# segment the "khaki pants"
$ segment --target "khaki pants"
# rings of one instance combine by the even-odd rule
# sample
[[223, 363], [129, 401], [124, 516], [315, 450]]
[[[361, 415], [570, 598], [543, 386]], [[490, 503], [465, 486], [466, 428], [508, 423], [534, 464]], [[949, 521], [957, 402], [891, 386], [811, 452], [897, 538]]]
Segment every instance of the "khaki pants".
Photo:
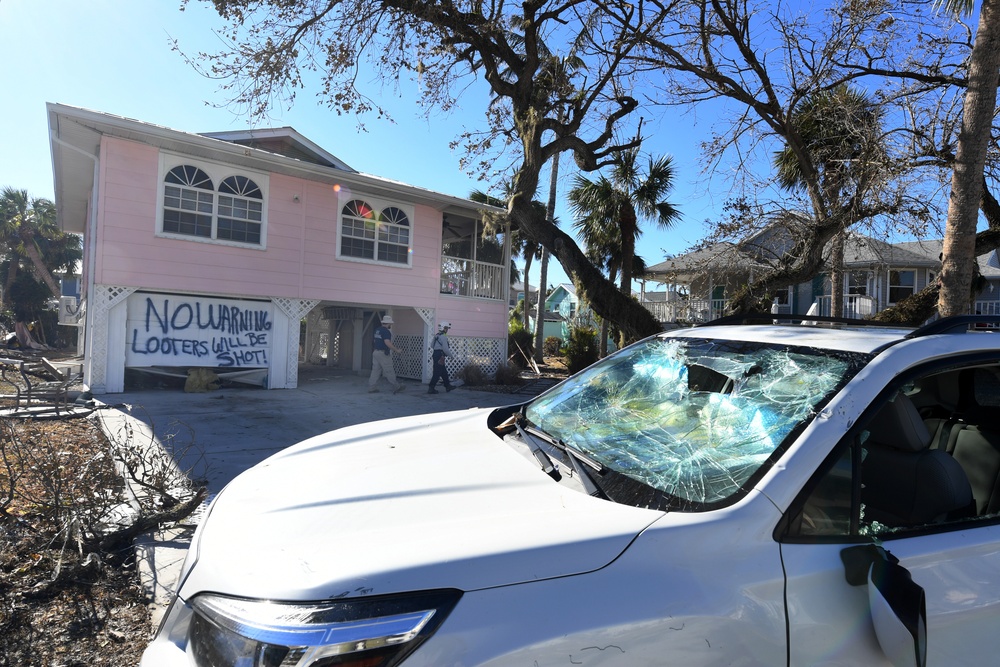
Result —
[[384, 374], [388, 382], [395, 387], [400, 386], [396, 378], [391, 356], [391, 354], [386, 354], [382, 351], [378, 350], [374, 350], [372, 354], [372, 369], [369, 381], [369, 389], [374, 388], [377, 384], [380, 377]]

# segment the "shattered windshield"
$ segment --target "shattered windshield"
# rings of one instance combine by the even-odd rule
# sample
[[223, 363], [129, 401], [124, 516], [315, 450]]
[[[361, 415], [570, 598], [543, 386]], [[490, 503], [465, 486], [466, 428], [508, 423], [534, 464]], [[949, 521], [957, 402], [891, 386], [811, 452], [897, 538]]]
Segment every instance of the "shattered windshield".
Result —
[[762, 343], [663, 337], [646, 340], [585, 370], [530, 404], [524, 413], [529, 423], [587, 454], [608, 469], [667, 495], [671, 507], [695, 508], [716, 504], [734, 496], [755, 473], [760, 472], [791, 432], [811, 418], [822, 405], [859, 370], [868, 357], [863, 355]]

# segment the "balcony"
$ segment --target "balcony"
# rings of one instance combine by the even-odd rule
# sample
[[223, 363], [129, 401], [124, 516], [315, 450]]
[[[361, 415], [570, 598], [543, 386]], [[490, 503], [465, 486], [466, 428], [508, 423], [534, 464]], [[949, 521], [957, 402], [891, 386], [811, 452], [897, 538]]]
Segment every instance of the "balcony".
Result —
[[[855, 319], [864, 319], [869, 318], [878, 312], [878, 306], [874, 297], [863, 295], [846, 295], [844, 298], [843, 317]], [[828, 316], [832, 316], [832, 297], [828, 295], [817, 297], [818, 311], [817, 315]]]
[[1000, 301], [994, 300], [989, 301], [976, 301], [973, 314], [986, 315], [1000, 315]]
[[442, 260], [442, 268], [440, 290], [441, 294], [497, 300], [505, 300], [506, 273], [503, 266], [465, 259], [444, 256]]
[[687, 299], [673, 302], [643, 302], [642, 304], [660, 323], [675, 323], [679, 322], [692, 323], [702, 323], [724, 316], [728, 300], [722, 299]]

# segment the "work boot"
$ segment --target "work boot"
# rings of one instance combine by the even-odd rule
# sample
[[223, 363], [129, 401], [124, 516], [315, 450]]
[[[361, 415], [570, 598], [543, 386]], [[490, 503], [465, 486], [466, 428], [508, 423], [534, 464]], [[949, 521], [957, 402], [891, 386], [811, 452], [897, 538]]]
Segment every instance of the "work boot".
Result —
[[404, 391], [405, 387], [404, 385], [400, 384], [399, 384], [394, 388], [393, 393], [395, 394]]
[[446, 392], [449, 392], [455, 389], [455, 387], [453, 386], [445, 386]]
[[432, 388], [429, 388], [427, 392], [429, 394], [437, 394], [439, 393], [436, 389]]
[[368, 393], [375, 393], [379, 392], [379, 388], [373, 386], [368, 388]]

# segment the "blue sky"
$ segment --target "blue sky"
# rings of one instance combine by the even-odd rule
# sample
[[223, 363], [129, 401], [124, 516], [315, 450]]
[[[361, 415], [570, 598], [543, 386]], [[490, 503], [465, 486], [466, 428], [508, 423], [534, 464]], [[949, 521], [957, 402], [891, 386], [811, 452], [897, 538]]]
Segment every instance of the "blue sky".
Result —
[[[216, 83], [204, 78], [169, 47], [173, 37], [185, 52], [214, 51], [221, 44], [212, 30], [222, 28], [222, 20], [203, 3], [193, 0], [182, 13], [178, 0], [0, 0], [0, 87], [4, 98], [0, 113], [7, 131], [0, 148], [0, 185], [26, 189], [32, 196], [54, 197], [45, 102], [54, 102], [96, 110], [194, 133], [248, 128], [248, 120], [223, 107], [225, 100]], [[480, 127], [484, 99], [470, 95], [462, 99], [458, 111], [425, 119], [418, 114], [414, 98], [399, 98], [386, 91], [382, 97], [394, 114], [395, 124], [368, 117], [366, 134], [358, 132], [356, 118], [333, 114], [319, 103], [313, 89], [301, 91], [292, 109], [275, 109], [269, 126], [290, 126], [360, 171], [461, 197], [485, 186], [459, 170], [459, 156], [448, 144], [464, 128]], [[705, 236], [704, 222], [722, 208], [724, 189], [714, 196], [698, 173], [699, 141], [708, 135], [708, 127], [698, 128], [692, 117], [661, 115], [643, 126], [652, 139], [645, 150], [675, 156], [676, 186], [670, 200], [682, 210], [683, 221], [670, 231], [646, 230], [637, 249], [650, 265], [661, 261], [666, 253], [680, 253]], [[566, 229], [572, 221], [563, 196], [574, 173], [569, 159], [563, 157], [557, 214]], [[567, 280], [560, 266], [551, 263], [548, 283], [552, 284]], [[545, 173], [539, 198], [545, 202], [548, 177]], [[532, 268], [531, 283], [538, 283], [537, 261]]]

